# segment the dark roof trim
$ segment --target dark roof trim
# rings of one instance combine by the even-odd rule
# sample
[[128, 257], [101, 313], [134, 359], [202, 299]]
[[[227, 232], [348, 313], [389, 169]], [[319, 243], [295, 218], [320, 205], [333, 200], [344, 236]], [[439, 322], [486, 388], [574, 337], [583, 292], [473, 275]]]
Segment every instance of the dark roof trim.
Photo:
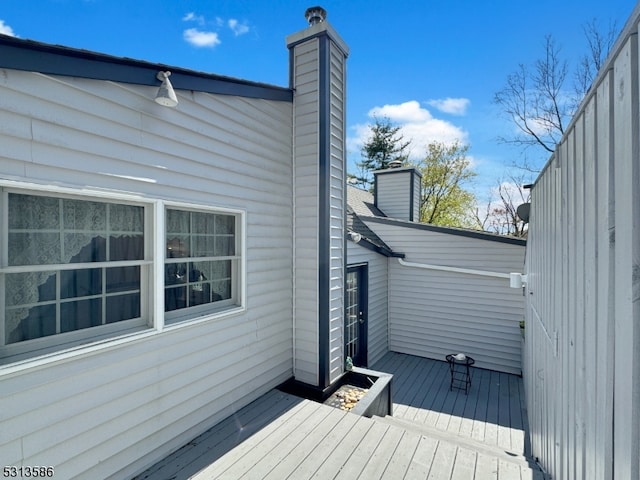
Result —
[[280, 101], [292, 102], [293, 94], [292, 89], [200, 72], [194, 71], [178, 67], [113, 56], [94, 52], [21, 39], [0, 34], [0, 68], [39, 72], [46, 74], [77, 77], [153, 86], [160, 86], [156, 76], [159, 70], [171, 70], [171, 81], [175, 89]]
[[418, 176], [422, 179], [422, 173], [415, 167], [401, 167], [397, 168], [389, 168], [381, 170], [377, 170], [373, 172], [374, 176], [387, 174], [391, 174], [401, 172], [411, 172]]
[[392, 250], [385, 248], [381, 246], [377, 245], [366, 238], [362, 236], [362, 239], [356, 244], [369, 250], [382, 255], [386, 257], [399, 258], [405, 258], [405, 254], [393, 252]]
[[300, 44], [308, 41], [315, 38], [329, 38], [334, 41], [333, 45], [339, 49], [345, 58], [348, 57], [349, 53], [348, 49], [344, 46], [341, 40], [335, 33], [332, 28], [328, 28], [307, 36], [302, 36], [298, 39], [291, 42], [286, 45], [291, 51], [296, 46]]
[[519, 238], [499, 235], [486, 232], [462, 229], [451, 227], [445, 227], [428, 224], [412, 222], [387, 218], [373, 217], [366, 217], [360, 216], [361, 220], [367, 222], [371, 222], [429, 231], [485, 240], [516, 245], [526, 246], [526, 240]]

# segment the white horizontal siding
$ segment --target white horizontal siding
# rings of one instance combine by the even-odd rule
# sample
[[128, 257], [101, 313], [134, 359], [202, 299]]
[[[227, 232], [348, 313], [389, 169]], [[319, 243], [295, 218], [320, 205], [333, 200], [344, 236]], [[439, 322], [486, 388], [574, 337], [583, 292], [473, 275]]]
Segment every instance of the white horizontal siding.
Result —
[[411, 182], [413, 178], [410, 170], [403, 170], [390, 173], [385, 173], [376, 175], [376, 205], [387, 217], [403, 220], [410, 220], [410, 213], [411, 205], [414, 200], [411, 196]]
[[388, 285], [387, 281], [388, 269], [388, 258], [349, 241], [347, 247], [347, 261], [348, 265], [366, 263], [368, 267], [368, 350], [368, 366], [373, 365], [389, 351], [388, 340]]
[[6, 465], [54, 465], [60, 478], [127, 478], [292, 375], [292, 244], [291, 107], [289, 103], [177, 91], [180, 103], [176, 109], [166, 109], [153, 102], [156, 88], [4, 70], [0, 90], [0, 178], [43, 184], [131, 193], [149, 198], [171, 200], [242, 209], [247, 212], [247, 310], [241, 314], [191, 326], [168, 330], [141, 339], [8, 375], [0, 375], [0, 457]]
[[318, 154], [318, 68], [318, 39], [314, 39], [294, 47], [293, 73], [295, 89], [293, 113], [294, 119], [293, 129], [294, 143], [294, 194], [295, 198], [294, 243], [294, 258], [295, 306], [294, 316], [295, 346], [294, 375], [297, 380], [313, 385], [318, 385], [318, 315], [318, 213], [319, 205]]
[[[477, 367], [517, 374], [521, 374], [521, 339], [519, 323], [524, 317], [524, 300], [521, 290], [509, 288], [509, 279], [505, 279], [403, 266], [395, 259], [391, 259], [389, 266], [389, 350], [443, 360], [446, 354], [462, 352], [473, 357]], [[453, 267], [504, 273], [523, 272], [525, 248], [521, 246], [397, 225], [365, 221], [394, 252], [404, 253], [406, 262]]]

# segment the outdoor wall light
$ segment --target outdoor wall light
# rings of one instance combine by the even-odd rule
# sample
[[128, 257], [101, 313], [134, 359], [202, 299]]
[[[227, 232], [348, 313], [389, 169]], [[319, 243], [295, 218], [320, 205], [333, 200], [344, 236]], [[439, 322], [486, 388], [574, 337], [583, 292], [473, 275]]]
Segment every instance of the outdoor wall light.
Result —
[[169, 71], [159, 71], [156, 76], [162, 83], [154, 100], [160, 105], [170, 107], [174, 107], [178, 105], [178, 100], [172, 85], [168, 78], [172, 73]]
[[359, 233], [352, 231], [350, 231], [349, 234], [351, 239], [354, 243], [358, 243], [361, 241], [362, 237], [363, 236]]

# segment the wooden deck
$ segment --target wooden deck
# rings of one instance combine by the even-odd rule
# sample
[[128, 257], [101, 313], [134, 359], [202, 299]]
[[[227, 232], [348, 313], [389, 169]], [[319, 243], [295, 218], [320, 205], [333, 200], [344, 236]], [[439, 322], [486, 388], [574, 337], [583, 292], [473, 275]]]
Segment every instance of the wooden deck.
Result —
[[394, 374], [394, 404], [393, 417], [411, 422], [415, 424], [481, 442], [490, 446], [497, 446], [518, 455], [529, 454], [525, 444], [527, 422], [522, 377], [488, 370], [472, 368], [472, 384], [468, 394], [460, 390], [449, 391], [450, 379], [448, 364], [444, 362], [396, 353], [389, 353], [372, 368]]
[[505, 480], [544, 479], [542, 472], [524, 455], [525, 441], [521, 378], [482, 370], [474, 370], [471, 390], [467, 396], [463, 391], [449, 392], [449, 376], [446, 363], [391, 352], [372, 368], [394, 374], [394, 417], [364, 418], [274, 390], [234, 414], [139, 476], [134, 480], [287, 479], [366, 479]]

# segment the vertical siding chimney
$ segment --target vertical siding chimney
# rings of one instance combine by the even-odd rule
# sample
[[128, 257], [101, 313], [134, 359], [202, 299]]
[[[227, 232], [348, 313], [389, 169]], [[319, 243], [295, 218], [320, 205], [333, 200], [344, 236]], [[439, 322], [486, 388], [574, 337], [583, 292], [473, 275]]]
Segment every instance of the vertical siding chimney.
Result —
[[375, 204], [383, 213], [389, 217], [404, 220], [419, 222], [421, 193], [421, 187], [422, 175], [416, 168], [412, 167], [406, 168], [391, 168], [374, 172], [374, 194]]
[[294, 90], [293, 115], [294, 239], [294, 376], [296, 380], [323, 390], [343, 373], [344, 276], [346, 260], [345, 236], [346, 200], [345, 137], [345, 99], [347, 46], [326, 20], [326, 11], [320, 7], [312, 7], [304, 13], [310, 25], [305, 29], [286, 38], [290, 54], [290, 86]]

